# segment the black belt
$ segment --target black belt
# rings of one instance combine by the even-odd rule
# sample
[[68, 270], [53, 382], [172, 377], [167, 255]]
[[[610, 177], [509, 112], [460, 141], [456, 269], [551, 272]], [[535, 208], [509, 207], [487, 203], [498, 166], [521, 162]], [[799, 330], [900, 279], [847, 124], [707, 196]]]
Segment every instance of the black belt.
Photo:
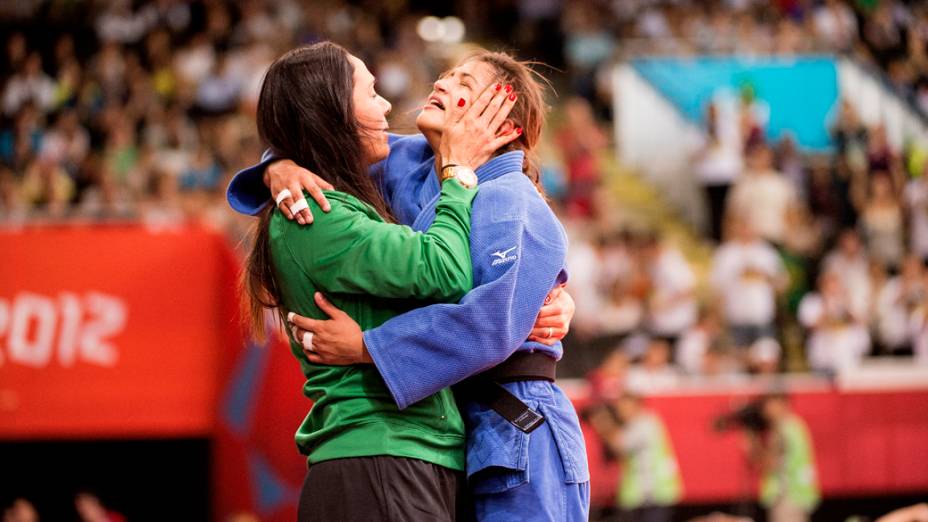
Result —
[[517, 381], [546, 380], [554, 383], [556, 371], [556, 360], [542, 353], [517, 352], [508, 359], [499, 365], [466, 381], [464, 387], [467, 398], [477, 401], [489, 407], [523, 432], [530, 433], [544, 423], [545, 418], [507, 390], [502, 384]]

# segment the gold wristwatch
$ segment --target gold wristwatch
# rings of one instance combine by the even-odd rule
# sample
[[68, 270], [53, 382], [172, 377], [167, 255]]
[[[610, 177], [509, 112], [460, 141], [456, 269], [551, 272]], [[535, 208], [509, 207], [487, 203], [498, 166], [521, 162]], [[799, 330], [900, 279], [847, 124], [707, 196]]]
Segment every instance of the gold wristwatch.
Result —
[[456, 178], [461, 184], [467, 188], [474, 188], [477, 184], [477, 177], [474, 171], [470, 168], [452, 164], [443, 166], [441, 169], [440, 176], [441, 183], [450, 178]]

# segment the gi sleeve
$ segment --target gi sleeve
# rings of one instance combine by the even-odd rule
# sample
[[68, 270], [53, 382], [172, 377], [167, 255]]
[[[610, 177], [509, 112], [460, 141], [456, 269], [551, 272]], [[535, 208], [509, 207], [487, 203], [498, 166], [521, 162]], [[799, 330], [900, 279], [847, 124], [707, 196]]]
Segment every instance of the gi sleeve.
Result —
[[334, 202], [329, 213], [319, 215], [317, 222], [305, 228], [289, 222], [284, 224], [287, 232], [282, 241], [284, 250], [306, 276], [327, 292], [360, 294], [389, 298], [410, 298], [458, 301], [473, 285], [469, 240], [471, 204], [477, 190], [466, 188], [453, 178], [443, 183], [434, 223], [425, 233], [417, 232], [404, 225], [391, 224], [371, 219], [366, 212], [352, 207], [350, 203]]
[[[271, 201], [270, 189], [264, 184], [263, 176], [268, 165], [281, 158], [276, 155], [268, 148], [262, 155], [260, 162], [254, 165], [237, 172], [231, 181], [227, 189], [227, 201], [234, 210], [240, 213], [250, 215], [258, 215]], [[383, 161], [370, 167], [371, 173], [379, 173], [383, 171]], [[387, 139], [391, 145], [403, 136], [390, 134]], [[391, 180], [384, 179], [384, 183]]]
[[[474, 288], [457, 304], [438, 304], [416, 309], [393, 318], [378, 327], [364, 332], [365, 345], [400, 410], [470, 376], [500, 364], [525, 343], [547, 294], [566, 273], [562, 271], [566, 250], [566, 242], [552, 241], [518, 220], [486, 224], [488, 228], [471, 236], [488, 239], [485, 244], [472, 243], [475, 275], [481, 262], [484, 274], [477, 281], [491, 280]], [[493, 254], [511, 248], [510, 256], [501, 258]], [[504, 259], [502, 263], [492, 264], [494, 259]]]

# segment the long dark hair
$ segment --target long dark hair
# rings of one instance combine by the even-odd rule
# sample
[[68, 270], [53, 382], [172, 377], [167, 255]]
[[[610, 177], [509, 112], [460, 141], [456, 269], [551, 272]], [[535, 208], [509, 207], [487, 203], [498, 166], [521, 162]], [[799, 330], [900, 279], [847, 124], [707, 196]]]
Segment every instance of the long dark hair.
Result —
[[[323, 177], [339, 191], [347, 193], [368, 204], [387, 221], [396, 222], [368, 171], [362, 144], [362, 129], [354, 114], [353, 97], [353, 67], [344, 48], [329, 41], [294, 49], [279, 57], [269, 68], [265, 76], [257, 107], [257, 126], [260, 137], [278, 157], [287, 158]], [[285, 312], [281, 306], [281, 294], [270, 250], [269, 223], [275, 207], [270, 206], [262, 212], [253, 233], [254, 245], [247, 259], [242, 286], [247, 298], [247, 312], [254, 334], [261, 339], [265, 336], [264, 309], [277, 308], [282, 325]]]

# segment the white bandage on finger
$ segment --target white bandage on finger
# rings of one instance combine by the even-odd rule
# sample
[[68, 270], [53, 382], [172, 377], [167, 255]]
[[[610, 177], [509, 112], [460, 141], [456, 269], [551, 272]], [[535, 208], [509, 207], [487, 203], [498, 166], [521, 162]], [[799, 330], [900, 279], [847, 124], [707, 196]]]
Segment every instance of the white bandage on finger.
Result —
[[276, 205], [278, 206], [287, 198], [291, 197], [292, 195], [291, 191], [288, 189], [284, 189], [279, 193], [275, 199]]
[[289, 207], [290, 212], [294, 215], [303, 210], [308, 208], [308, 203], [306, 199], [302, 198]]
[[310, 352], [316, 352], [313, 348], [313, 333], [308, 331], [303, 333], [302, 340], [302, 344], [304, 349]]

